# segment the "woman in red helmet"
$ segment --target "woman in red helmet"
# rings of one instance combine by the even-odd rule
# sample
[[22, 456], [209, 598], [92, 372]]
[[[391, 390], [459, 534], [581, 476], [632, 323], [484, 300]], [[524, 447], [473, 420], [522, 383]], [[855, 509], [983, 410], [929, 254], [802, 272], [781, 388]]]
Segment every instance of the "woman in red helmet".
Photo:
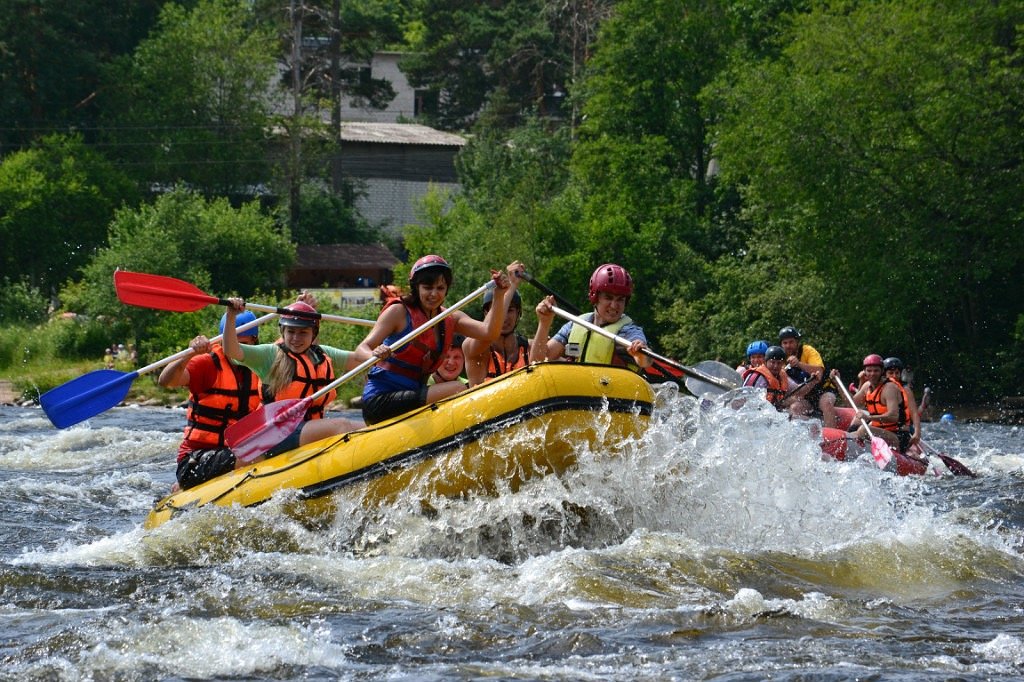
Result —
[[549, 331], [554, 315], [554, 296], [545, 297], [537, 306], [538, 325], [532, 345], [530, 359], [534, 362], [566, 358], [572, 361], [626, 366], [636, 370], [650, 366], [652, 360], [641, 351], [648, 345], [644, 331], [625, 314], [625, 308], [634, 290], [632, 278], [624, 268], [615, 264], [603, 264], [594, 271], [589, 282], [589, 300], [594, 306], [594, 311], [583, 316], [586, 321], [591, 322], [614, 334], [631, 341], [631, 345], [624, 349], [607, 337], [570, 322], [565, 324], [554, 336], [549, 338]]
[[[301, 299], [285, 308], [298, 314], [281, 316], [279, 322], [281, 340], [272, 344], [241, 345], [232, 324], [226, 324], [223, 342], [225, 354], [233, 361], [250, 368], [262, 380], [264, 404], [287, 399], [301, 399], [314, 393], [334, 380], [337, 376], [358, 365], [355, 354], [348, 351], [316, 343], [319, 330], [319, 318], [314, 316], [317, 310]], [[267, 454], [275, 454], [334, 435], [348, 432], [360, 427], [358, 422], [342, 418], [324, 419], [324, 413], [337, 394], [332, 391], [310, 404], [303, 420], [292, 434]], [[233, 298], [227, 312], [227, 320], [232, 323], [235, 316], [244, 309], [244, 300]]]
[[[391, 344], [439, 314], [453, 278], [452, 269], [445, 259], [435, 254], [417, 259], [410, 271], [410, 293], [384, 307], [372, 329], [355, 351], [360, 362], [375, 356], [381, 359], [370, 371], [363, 391], [362, 406], [364, 422], [373, 424], [464, 391], [467, 385], [458, 380], [436, 382], [428, 386], [428, 380], [441, 364], [457, 335], [479, 339], [489, 344], [500, 335], [505, 311], [504, 299], [509, 283], [503, 274], [491, 273], [498, 285], [495, 290], [493, 307], [481, 322], [458, 310], [410, 342], [392, 352]], [[525, 267], [517, 261], [508, 266], [509, 276], [515, 278]]]

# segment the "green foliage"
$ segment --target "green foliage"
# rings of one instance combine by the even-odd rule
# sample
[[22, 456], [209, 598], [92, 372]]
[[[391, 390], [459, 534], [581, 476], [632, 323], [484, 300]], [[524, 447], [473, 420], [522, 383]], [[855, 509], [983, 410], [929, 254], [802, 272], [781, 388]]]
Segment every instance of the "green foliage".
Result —
[[130, 183], [99, 154], [86, 146], [80, 137], [55, 135], [44, 138], [31, 149], [7, 155], [0, 164], [0, 241], [6, 245], [0, 252], [0, 267], [6, 277], [22, 280], [45, 292], [54, 291], [65, 278], [76, 276], [78, 270], [106, 240], [106, 227], [116, 208], [135, 197]]
[[179, 278], [221, 297], [236, 293], [245, 297], [256, 291], [274, 290], [283, 282], [285, 272], [294, 259], [294, 247], [285, 236], [274, 230], [272, 220], [261, 213], [254, 202], [235, 209], [224, 199], [208, 201], [193, 192], [179, 189], [135, 210], [119, 210], [111, 226], [109, 247], [102, 249], [85, 269], [83, 285], [66, 289], [63, 295], [67, 305], [90, 314], [130, 320], [141, 351], [146, 350], [149, 333], [143, 333], [165, 313], [124, 306], [117, 300], [111, 277], [116, 268]]
[[42, 332], [50, 337], [50, 346], [55, 357], [67, 359], [93, 359], [98, 360], [103, 357], [105, 349], [117, 343], [124, 343], [128, 338], [129, 329], [126, 324], [108, 319], [91, 319], [80, 316], [73, 319], [52, 319]]
[[[566, 233], [564, 215], [565, 205], [558, 198], [567, 178], [565, 163], [569, 150], [568, 132], [564, 130], [548, 131], [534, 119], [523, 127], [509, 132], [474, 138], [459, 156], [458, 165], [465, 184], [463, 193], [452, 197], [445, 192], [435, 191], [428, 195], [422, 207], [425, 227], [407, 227], [405, 234], [405, 246], [411, 261], [427, 253], [438, 253], [450, 261], [455, 272], [455, 283], [450, 297], [464, 295], [484, 282], [490, 270], [503, 268], [518, 258], [540, 278], [553, 249], [558, 249], [560, 236]], [[536, 292], [523, 290], [527, 301], [536, 300]], [[402, 281], [406, 273], [396, 270], [396, 281]]]
[[413, 85], [430, 87], [444, 92], [435, 124], [446, 129], [467, 128], [485, 107], [484, 117], [495, 127], [517, 127], [529, 114], [558, 115], [561, 104], [559, 97], [569, 90], [585, 60], [598, 24], [610, 12], [611, 0], [555, 3], [538, 0], [518, 0], [511, 2], [485, 3], [445, 0], [426, 0], [420, 5], [419, 43], [413, 45], [413, 51], [402, 63]]
[[184, 181], [211, 194], [251, 193], [251, 185], [266, 180], [266, 144], [271, 102], [268, 89], [275, 71], [275, 42], [272, 34], [257, 22], [249, 3], [238, 0], [200, 0], [191, 11], [173, 2], [163, 6], [158, 27], [134, 52], [110, 67], [103, 99], [107, 141], [117, 158], [128, 165], [143, 186], [169, 185]]
[[[335, 193], [322, 182], [308, 181], [302, 184], [300, 191], [300, 207], [298, 220], [291, 225], [291, 236], [297, 245], [349, 243], [361, 244], [374, 243], [380, 240], [379, 233], [358, 212], [353, 206], [358, 194], [350, 184], [342, 194]], [[288, 205], [282, 205], [281, 213], [288, 211]], [[288, 221], [283, 214], [279, 220], [283, 223]]]
[[732, 233], [710, 230], [720, 196], [706, 177], [711, 156], [705, 116], [699, 94], [723, 66], [732, 38], [722, 2], [690, 2], [686, 0], [630, 1], [618, 2], [615, 14], [604, 23], [584, 80], [573, 93], [581, 99], [584, 118], [572, 156], [572, 192], [579, 201], [579, 219], [572, 227], [571, 248], [564, 250], [557, 268], [585, 283], [594, 267], [604, 262], [616, 262], [628, 268], [637, 283], [637, 295], [628, 312], [656, 339], [660, 333], [652, 311], [669, 305], [685, 292], [701, 293], [706, 285], [701, 280], [705, 260], [736, 249], [738, 245], [721, 239]]
[[845, 333], [844, 356], [862, 356], [866, 349], [896, 353], [916, 366], [962, 378], [1008, 340], [1020, 307], [1010, 292], [1024, 288], [1024, 262], [1015, 241], [1021, 230], [1024, 139], [1024, 75], [1019, 60], [1024, 4], [1018, 2], [963, 6], [921, 1], [823, 5], [796, 19], [780, 60], [738, 66], [719, 87], [724, 117], [715, 139], [726, 179], [740, 184], [750, 221], [775, 228], [769, 237], [791, 246], [794, 255], [837, 283], [823, 304]]
[[77, 0], [73, 2], [51, 2], [4, 0], [0, 5], [0, 113], [0, 150], [5, 154], [28, 146], [38, 138], [60, 131], [74, 130], [95, 131], [100, 110], [95, 95], [101, 88], [101, 76], [104, 65], [117, 56], [131, 51], [150, 29], [164, 0]]
[[28, 365], [46, 358], [54, 357], [54, 334], [49, 331], [49, 326], [45, 324], [33, 327], [22, 325], [0, 327], [0, 369], [7, 371], [17, 369], [21, 366]]
[[34, 324], [45, 320], [48, 303], [48, 298], [37, 288], [30, 285], [24, 280], [12, 280], [5, 276], [0, 282], [0, 324]]

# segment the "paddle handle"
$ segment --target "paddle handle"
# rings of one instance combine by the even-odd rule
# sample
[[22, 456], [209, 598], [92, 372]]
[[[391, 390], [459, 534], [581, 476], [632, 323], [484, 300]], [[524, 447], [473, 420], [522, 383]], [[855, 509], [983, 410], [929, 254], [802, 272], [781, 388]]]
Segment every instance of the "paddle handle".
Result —
[[[374, 320], [321, 313], [315, 313], [304, 311], [247, 302], [245, 307], [249, 309], [275, 313], [278, 315], [286, 315], [311, 319], [321, 319], [331, 321], [340, 322], [370, 327], [374, 325]], [[231, 305], [230, 301], [223, 299], [218, 299], [217, 302], [222, 305], [229, 306]]]
[[873, 434], [867, 421], [863, 417], [859, 415], [859, 410], [848, 390], [843, 383], [840, 376], [839, 381], [835, 382], [839, 387], [844, 397], [854, 411], [871, 440], [872, 446], [872, 454], [879, 468], [884, 468], [888, 463], [891, 458], [888, 445], [884, 441]]
[[567, 310], [574, 315], [581, 315], [580, 311], [562, 296], [534, 278], [531, 274], [525, 271], [519, 271], [518, 276], [526, 281], [544, 293], [552, 296]]
[[[470, 302], [496, 286], [493, 280], [477, 289], [423, 324], [397, 340], [388, 347], [394, 350], [402, 347], [424, 332], [432, 328], [449, 316]], [[372, 356], [303, 400], [304, 404], [308, 405], [314, 400], [328, 393], [355, 376], [376, 364], [381, 359], [377, 356]]]
[[[728, 390], [737, 388], [737, 386], [723, 379], [706, 374], [689, 367], [684, 366], [645, 347], [640, 351], [649, 357], [678, 369], [685, 374], [706, 383]], [[633, 342], [567, 311], [557, 306], [552, 306], [552, 310], [573, 323], [578, 324], [589, 330], [604, 336], [625, 347], [629, 347]]]
[[[141, 375], [154, 370], [165, 366], [171, 363], [194, 354], [193, 348], [187, 348], [170, 356], [157, 361], [136, 371], [136, 375]], [[260, 325], [276, 317], [277, 313], [271, 313], [239, 326], [235, 330], [239, 332], [246, 331]], [[212, 344], [223, 340], [223, 335], [218, 335], [209, 340]]]

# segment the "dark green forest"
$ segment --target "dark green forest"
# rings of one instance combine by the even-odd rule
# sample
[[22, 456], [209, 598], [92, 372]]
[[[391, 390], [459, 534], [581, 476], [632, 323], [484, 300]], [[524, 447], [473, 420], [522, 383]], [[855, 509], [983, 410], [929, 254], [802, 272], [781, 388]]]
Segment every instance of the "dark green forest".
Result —
[[[627, 312], [645, 327], [656, 350], [684, 362], [740, 360], [746, 344], [792, 323], [832, 366], [851, 372], [865, 354], [898, 355], [946, 400], [978, 401], [1021, 392], [1014, 379], [1024, 373], [1024, 264], [1021, 235], [1024, 211], [1024, 0], [969, 3], [934, 0], [531, 0], [488, 2], [446, 0], [250, 1], [0, 0], [0, 325], [40, 329], [66, 311], [124, 326], [150, 358], [188, 341], [197, 323], [124, 308], [112, 294], [111, 273], [115, 267], [179, 277], [220, 295], [279, 292], [297, 244], [380, 241], [382, 237], [352, 206], [353, 187], [331, 187], [329, 160], [337, 151], [338, 101], [348, 95], [383, 106], [392, 95], [389, 83], [365, 78], [359, 69], [377, 49], [403, 52], [403, 68], [414, 86], [436, 93], [437, 107], [415, 122], [466, 134], [470, 141], [456, 162], [463, 190], [452, 197], [437, 191], [422, 204], [423, 225], [407, 227], [402, 242], [388, 244], [408, 262], [429, 251], [448, 257], [456, 270], [455, 296], [473, 290], [494, 269], [520, 258], [537, 279], [582, 305], [589, 273], [603, 261], [627, 266], [638, 285]], [[87, 356], [98, 351], [83, 341], [65, 346]], [[323, 48], [303, 52], [311, 37]], [[524, 290], [527, 307], [540, 296]]]

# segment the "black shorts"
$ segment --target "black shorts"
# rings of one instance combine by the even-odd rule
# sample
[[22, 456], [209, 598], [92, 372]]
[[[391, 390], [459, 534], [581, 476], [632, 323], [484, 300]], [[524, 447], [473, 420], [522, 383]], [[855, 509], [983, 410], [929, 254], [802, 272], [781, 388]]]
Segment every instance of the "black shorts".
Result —
[[413, 410], [426, 404], [428, 387], [423, 386], [416, 390], [406, 390], [381, 393], [363, 401], [362, 408], [362, 413], [364, 421], [368, 426]]
[[265, 457], [269, 457], [298, 448], [300, 443], [301, 432], [308, 421], [301, 421], [298, 425], [292, 432], [275, 446], [265, 453]]
[[233, 470], [235, 466], [235, 456], [228, 448], [201, 450], [192, 451], [177, 462], [176, 477], [180, 488], [185, 490], [211, 479]]
[[895, 434], [898, 439], [898, 447], [901, 454], [905, 454], [908, 450], [912, 434], [910, 431], [902, 429], [895, 431]]

